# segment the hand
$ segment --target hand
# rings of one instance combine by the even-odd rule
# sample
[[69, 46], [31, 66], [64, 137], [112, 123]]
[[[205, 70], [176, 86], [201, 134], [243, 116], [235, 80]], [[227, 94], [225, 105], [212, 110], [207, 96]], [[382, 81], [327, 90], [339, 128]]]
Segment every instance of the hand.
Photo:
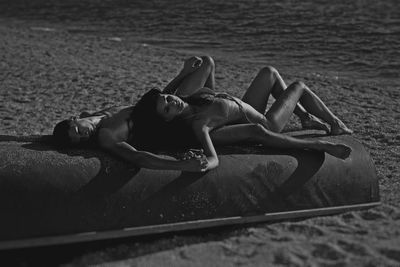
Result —
[[182, 154], [180, 154], [179, 153], [178, 158], [182, 160], [187, 160], [193, 158], [200, 158], [204, 156], [205, 156], [203, 150], [204, 149], [190, 149], [190, 150]]
[[203, 61], [200, 57], [194, 56], [195, 57], [191, 57], [184, 61], [184, 65], [182, 71], [186, 75], [191, 73], [198, 69], [201, 65], [202, 65]]
[[208, 162], [207, 158], [203, 153], [201, 156], [197, 156], [186, 160], [183, 160], [184, 165], [184, 169], [182, 170], [193, 172], [204, 172], [207, 170], [208, 166]]

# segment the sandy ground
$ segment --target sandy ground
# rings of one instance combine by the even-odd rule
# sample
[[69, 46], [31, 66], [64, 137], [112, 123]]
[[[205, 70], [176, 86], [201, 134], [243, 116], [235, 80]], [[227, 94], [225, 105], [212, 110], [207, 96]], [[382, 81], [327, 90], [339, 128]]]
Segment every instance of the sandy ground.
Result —
[[[355, 132], [354, 136], [362, 142], [370, 153], [376, 165], [381, 191], [382, 206], [364, 211], [356, 211], [335, 216], [321, 217], [296, 221], [254, 225], [139, 238], [18, 251], [9, 251], [0, 255], [0, 263], [9, 261], [16, 266], [85, 265], [124, 266], [224, 266], [243, 265], [266, 266], [270, 265], [305, 266], [400, 266], [400, 182], [399, 177], [400, 145], [399, 126], [400, 114], [398, 104], [400, 97], [400, 88], [386, 88], [377, 83], [362, 84], [342, 79], [330, 79], [321, 74], [315, 74], [299, 77], [291, 70], [283, 70], [283, 76], [289, 81], [300, 79], [306, 82]], [[40, 28], [44, 25], [31, 25], [4, 19], [0, 25], [0, 134], [15, 135], [50, 134], [53, 126], [59, 120], [85, 110], [95, 110], [114, 104], [130, 104], [151, 87], [163, 87], [177, 73], [183, 59], [192, 54], [140, 44], [125, 38], [119, 39], [105, 36], [85, 35], [58, 27], [50, 29]], [[256, 72], [263, 65], [216, 56], [218, 88], [240, 96]], [[291, 125], [298, 126], [298, 122], [294, 119]]]

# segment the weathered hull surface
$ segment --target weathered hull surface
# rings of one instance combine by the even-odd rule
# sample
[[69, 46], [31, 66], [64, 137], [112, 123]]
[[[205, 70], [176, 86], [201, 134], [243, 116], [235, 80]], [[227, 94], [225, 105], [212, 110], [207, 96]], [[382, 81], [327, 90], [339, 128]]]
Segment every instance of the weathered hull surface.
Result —
[[[281, 150], [258, 147], [229, 147], [219, 148], [220, 167], [207, 173], [194, 173], [174, 171], [139, 169], [118, 160], [100, 151], [88, 150], [69, 150], [57, 151], [51, 146], [38, 142], [15, 141], [3, 137], [0, 143], [0, 248], [8, 248], [73, 242], [78, 241], [191, 229], [227, 224], [327, 214], [338, 212], [341, 206], [350, 206], [341, 210], [371, 206], [380, 200], [375, 168], [368, 154], [361, 144], [350, 136], [317, 137], [345, 143], [353, 148], [351, 156], [344, 161], [321, 152], [298, 150]], [[271, 216], [276, 213], [281, 216]]]

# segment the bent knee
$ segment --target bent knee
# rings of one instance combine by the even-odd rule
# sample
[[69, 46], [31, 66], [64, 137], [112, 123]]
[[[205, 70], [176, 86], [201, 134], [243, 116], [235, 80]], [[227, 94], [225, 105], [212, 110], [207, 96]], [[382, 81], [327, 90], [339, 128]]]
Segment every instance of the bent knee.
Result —
[[300, 81], [296, 81], [291, 84], [293, 86], [291, 87], [300, 88], [305, 88], [306, 86], [304, 82]]
[[259, 75], [261, 75], [269, 77], [273, 77], [277, 75], [278, 73], [278, 72], [274, 67], [270, 66], [265, 66], [267, 67], [263, 67], [259, 72]]
[[304, 83], [305, 82], [300, 81], [296, 81], [292, 83], [287, 87], [286, 91], [287, 89], [290, 92], [297, 92], [301, 94], [305, 91], [307, 87], [306, 86]]
[[205, 55], [206, 56], [201, 56], [202, 60], [203, 60], [202, 64], [209, 67], [213, 69], [215, 68], [215, 64], [214, 60], [211, 56]]

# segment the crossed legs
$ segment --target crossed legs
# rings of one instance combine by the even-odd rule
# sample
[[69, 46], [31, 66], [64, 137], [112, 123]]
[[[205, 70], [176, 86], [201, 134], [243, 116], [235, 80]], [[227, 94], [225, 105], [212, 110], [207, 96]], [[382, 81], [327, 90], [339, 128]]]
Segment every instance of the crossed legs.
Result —
[[353, 132], [345, 126], [343, 122], [330, 111], [318, 96], [313, 93], [303, 82], [294, 82], [279, 96], [265, 115], [270, 124], [273, 128], [272, 131], [279, 132], [284, 128], [295, 108], [297, 103], [300, 102], [305, 109], [311, 114], [320, 119], [328, 123], [331, 127], [331, 135], [345, 134], [349, 134]]
[[[267, 67], [262, 69], [253, 81], [243, 97], [242, 100], [250, 105], [263, 115], [264, 113], [272, 129], [267, 129], [262, 125], [249, 123], [226, 126], [210, 132], [211, 139], [217, 144], [230, 144], [245, 141], [252, 141], [261, 143], [267, 146], [282, 148], [291, 148], [310, 149], [324, 151], [336, 157], [343, 158], [347, 158], [351, 152], [351, 148], [345, 145], [332, 143], [327, 141], [317, 140], [308, 140], [291, 137], [280, 133], [283, 128], [287, 123], [291, 115], [294, 113], [300, 118], [303, 128], [314, 128], [329, 131], [328, 127], [321, 120], [326, 121], [331, 127], [331, 134], [336, 134], [351, 133], [352, 131], [346, 127], [306, 85], [301, 82], [296, 82], [287, 87], [283, 80], [277, 71], [271, 67]], [[276, 100], [271, 107], [265, 114], [265, 112], [269, 97], [271, 93]]]
[[[274, 132], [280, 132], [288, 122], [290, 117], [294, 112], [299, 118], [304, 129], [318, 129], [328, 131], [330, 130], [324, 122], [328, 123], [331, 127], [330, 133], [334, 135], [352, 133], [352, 131], [345, 126], [343, 122], [336, 117], [326, 106], [318, 96], [314, 93], [302, 82], [298, 82], [292, 83], [288, 88], [276, 69], [272, 67], [266, 67], [259, 72], [244, 95], [242, 100], [255, 108], [256, 110], [265, 115]], [[265, 114], [265, 112], [269, 97], [271, 94], [276, 100], [271, 107]]]
[[[252, 141], [259, 142], [267, 146], [283, 148], [292, 148], [311, 149], [324, 151], [336, 157], [345, 158], [349, 156], [351, 148], [341, 144], [336, 144], [324, 141], [299, 139], [285, 135], [279, 133], [287, 123], [291, 115], [295, 113], [300, 119], [304, 128], [313, 128], [322, 129], [328, 131], [327, 126], [318, 119], [324, 120], [331, 125], [331, 134], [352, 133], [324, 104], [307, 86], [300, 82], [294, 83], [287, 87], [285, 83], [277, 71], [271, 67], [267, 67], [262, 69], [255, 78], [243, 97], [243, 101], [249, 104], [262, 114], [264, 114], [269, 97], [271, 93], [276, 100], [269, 110], [265, 115], [269, 121], [273, 129], [267, 129], [258, 124], [242, 124], [225, 126], [210, 132], [210, 136], [213, 142], [217, 144], [230, 144], [243, 141]], [[215, 65], [212, 57], [204, 56], [202, 64], [199, 68], [185, 77], [178, 86], [176, 93], [178, 95], [189, 95], [193, 94], [203, 87], [207, 87], [211, 89], [215, 89]]]
[[[314, 93], [302, 82], [298, 82], [292, 83], [288, 88], [279, 73], [275, 68], [269, 66], [260, 70], [243, 96], [242, 100], [250, 105], [259, 112], [265, 115], [272, 127], [272, 131], [279, 132], [284, 128], [293, 113], [299, 117], [303, 128], [308, 129], [317, 129], [329, 132], [329, 129], [324, 122], [328, 123], [331, 128], [330, 133], [333, 135], [353, 133], [347, 126], [330, 111], [318, 96]], [[201, 56], [202, 62], [200, 67], [185, 77], [178, 86], [176, 94], [182, 96], [187, 96], [193, 94], [203, 87], [207, 87], [214, 90], [215, 86], [215, 64], [213, 59], [209, 56]], [[271, 94], [276, 100], [268, 111], [265, 113], [269, 97]]]

